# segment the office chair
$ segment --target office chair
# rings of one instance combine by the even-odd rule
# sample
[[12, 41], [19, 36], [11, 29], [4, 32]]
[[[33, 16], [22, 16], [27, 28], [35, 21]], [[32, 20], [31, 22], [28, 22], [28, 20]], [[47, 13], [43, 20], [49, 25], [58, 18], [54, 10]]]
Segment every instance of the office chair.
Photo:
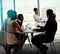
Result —
[[51, 42], [50, 45], [52, 53], [57, 54], [57, 53], [54, 42]]
[[[52, 53], [57, 54], [56, 48], [54, 43], [54, 39], [49, 42], [44, 43], [47, 44], [49, 43]], [[40, 50], [36, 48], [37, 52]], [[31, 35], [33, 38], [33, 33]]]

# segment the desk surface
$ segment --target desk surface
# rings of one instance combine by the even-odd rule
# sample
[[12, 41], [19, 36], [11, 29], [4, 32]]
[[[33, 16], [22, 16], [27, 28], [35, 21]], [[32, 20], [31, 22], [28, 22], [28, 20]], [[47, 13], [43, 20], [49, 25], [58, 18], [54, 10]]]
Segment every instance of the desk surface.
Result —
[[17, 32], [20, 33], [38, 33], [39, 34], [40, 33], [45, 34], [45, 32], [38, 32], [30, 31], [28, 32]]

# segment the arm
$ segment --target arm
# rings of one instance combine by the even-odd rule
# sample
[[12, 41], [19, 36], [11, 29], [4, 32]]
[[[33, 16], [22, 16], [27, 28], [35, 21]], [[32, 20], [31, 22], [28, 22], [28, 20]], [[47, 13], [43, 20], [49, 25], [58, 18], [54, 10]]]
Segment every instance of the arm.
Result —
[[23, 31], [17, 22], [15, 20], [14, 24], [16, 28], [17, 27], [19, 30], [19, 31], [23, 32]]
[[38, 22], [40, 22], [40, 17], [38, 16], [34, 16], [36, 15], [33, 16], [35, 21]]
[[44, 27], [43, 27], [39, 29], [35, 29], [35, 31], [42, 32], [43, 32], [47, 29]]
[[47, 22], [45, 26], [40, 28], [41, 29], [33, 29], [33, 31], [43, 32], [46, 31], [48, 26], [49, 26], [49, 22]]

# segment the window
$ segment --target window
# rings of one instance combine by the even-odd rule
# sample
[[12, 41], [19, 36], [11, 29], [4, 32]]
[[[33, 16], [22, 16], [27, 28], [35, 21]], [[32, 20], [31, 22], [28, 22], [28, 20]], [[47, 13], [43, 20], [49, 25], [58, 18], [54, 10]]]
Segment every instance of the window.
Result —
[[1, 24], [2, 14], [2, 10], [1, 9], [2, 9], [1, 5], [2, 7], [1, 3], [2, 5], [1, 0], [0, 1], [0, 28], [1, 30]]
[[59, 3], [60, 5], [60, 0], [39, 0], [40, 4], [39, 3], [40, 7], [41, 17], [45, 19], [47, 18], [46, 15], [46, 10], [50, 8], [51, 9], [53, 9], [56, 14], [56, 18], [58, 25], [58, 29], [56, 35], [56, 39], [60, 39], [59, 34], [60, 36], [60, 27], [59, 29], [60, 25], [60, 13], [59, 15], [60, 11]]
[[3, 20], [7, 18], [7, 11], [11, 9], [14, 10], [14, 5], [13, 0], [4, 0], [3, 2], [2, 0], [3, 8]]
[[34, 20], [33, 15], [34, 14], [33, 9], [35, 7], [37, 7], [37, 0], [16, 0], [15, 3], [16, 1], [15, 5], [16, 3], [16, 10], [18, 14], [23, 14], [24, 16], [24, 25], [28, 24], [31, 23], [29, 24], [34, 24], [33, 21]]
[[[37, 7], [37, 8], [40, 7], [40, 17], [42, 17], [43, 20], [47, 20], [47, 17], [46, 17], [46, 10], [50, 8], [54, 10], [54, 13], [56, 13], [57, 17], [56, 17], [57, 23], [58, 23], [58, 29], [56, 34], [56, 39], [60, 39], [59, 35], [60, 35], [60, 28], [59, 27], [60, 27], [60, 7], [59, 8], [60, 0], [39, 0], [39, 3], [38, 0], [15, 0], [15, 3], [14, 3], [14, 0], [0, 0], [0, 28], [1, 28], [1, 23], [3, 18], [3, 22], [7, 18], [7, 12], [8, 10], [12, 9], [13, 11], [15, 6], [15, 10], [16, 10], [17, 14], [23, 14], [24, 17], [24, 23], [23, 23], [25, 27], [27, 24], [32, 24], [32, 26], [34, 26], [35, 22], [34, 22], [33, 14], [34, 14], [33, 9], [34, 7]], [[2, 1], [2, 6], [1, 6], [1, 1]], [[3, 8], [1, 9], [1, 7]], [[2, 11], [1, 10], [2, 10]]]
[[[24, 28], [27, 24], [31, 24], [33, 27], [35, 23], [34, 22], [33, 13], [34, 15], [33, 8], [37, 7], [37, 0], [15, 0], [15, 2], [17, 14], [23, 14], [24, 18], [24, 24], [23, 22], [24, 26]], [[26, 45], [28, 42], [29, 41], [26, 41]]]

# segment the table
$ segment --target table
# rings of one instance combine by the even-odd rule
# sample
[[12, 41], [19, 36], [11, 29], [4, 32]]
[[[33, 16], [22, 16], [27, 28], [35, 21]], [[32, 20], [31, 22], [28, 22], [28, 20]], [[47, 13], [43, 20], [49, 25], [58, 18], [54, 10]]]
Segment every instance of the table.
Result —
[[26, 33], [27, 34], [30, 47], [32, 48], [32, 47], [28, 34], [31, 33], [32, 38], [33, 37], [33, 33], [39, 33], [37, 32], [30, 31], [30, 32], [19, 32], [17, 33], [24, 34]]
[[[29, 44], [32, 49], [32, 46], [30, 42], [30, 40], [28, 34], [31, 33], [32, 38], [33, 37], [33, 33], [34, 33], [36, 32], [17, 32], [21, 34], [19, 35], [23, 34], [26, 34], [28, 37]], [[19, 39], [20, 39], [20, 38], [19, 37]]]

